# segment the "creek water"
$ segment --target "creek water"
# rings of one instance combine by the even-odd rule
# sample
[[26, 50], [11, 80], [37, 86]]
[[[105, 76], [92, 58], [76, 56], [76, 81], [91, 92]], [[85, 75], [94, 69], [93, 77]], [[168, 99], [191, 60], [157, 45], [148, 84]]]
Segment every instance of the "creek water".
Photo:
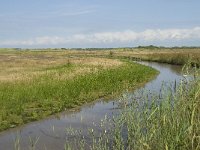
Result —
[[[120, 111], [119, 102], [118, 104], [119, 99], [114, 99], [107, 101], [100, 99], [99, 100], [76, 109], [58, 114], [54, 116], [49, 117], [43, 120], [34, 122], [12, 129], [5, 131], [0, 133], [0, 150], [10, 150], [15, 149], [15, 145], [17, 142], [16, 138], [20, 141], [20, 145], [22, 150], [28, 150], [31, 143], [37, 141], [36, 148], [38, 150], [45, 150], [43, 149], [52, 150], [60, 150], [64, 149], [64, 143], [71, 138], [76, 138], [67, 134], [66, 129], [71, 127], [75, 129], [88, 130], [88, 128], [94, 128], [94, 130], [100, 130], [99, 128], [94, 126], [94, 124], [99, 124], [103, 118], [107, 117], [111, 117], [117, 115]], [[140, 63], [157, 69], [160, 73], [156, 78], [146, 84], [142, 87], [132, 92], [128, 92], [128, 95], [133, 95], [142, 90], [144, 90], [149, 93], [156, 93], [160, 92], [160, 90], [163, 84], [178, 84], [181, 78], [182, 78], [181, 73], [181, 67], [173, 65], [151, 62], [138, 62]]]

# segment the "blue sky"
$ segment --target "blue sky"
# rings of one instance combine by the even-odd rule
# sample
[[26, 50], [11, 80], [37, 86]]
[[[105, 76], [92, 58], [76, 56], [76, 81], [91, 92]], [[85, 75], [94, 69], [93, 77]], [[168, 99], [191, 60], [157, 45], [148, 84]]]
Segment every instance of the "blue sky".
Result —
[[149, 44], [167, 46], [200, 46], [200, 0], [111, 0], [60, 0], [0, 0], [0, 47], [20, 47], [24, 48], [51, 47], [118, 47], [128, 46], [151, 45]]

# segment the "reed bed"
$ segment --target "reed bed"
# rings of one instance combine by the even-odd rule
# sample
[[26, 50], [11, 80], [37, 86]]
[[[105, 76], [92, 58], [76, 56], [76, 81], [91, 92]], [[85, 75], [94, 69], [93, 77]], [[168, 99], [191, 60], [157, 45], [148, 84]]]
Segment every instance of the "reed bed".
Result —
[[[175, 87], [163, 87], [160, 93], [154, 94], [156, 95], [151, 95], [151, 99], [149, 99], [149, 93], [145, 94], [139, 95], [133, 98], [131, 102], [127, 100], [126, 96], [123, 97], [124, 101], [130, 102], [128, 106], [121, 110], [121, 114], [116, 117], [111, 119], [105, 119], [103, 123], [107, 125], [101, 127], [101, 132], [96, 131], [92, 129], [89, 129], [88, 136], [92, 138], [89, 141], [85, 139], [80, 134], [79, 137], [80, 137], [79, 142], [73, 141], [70, 145], [67, 141], [64, 149], [77, 149], [75, 148], [83, 149], [100, 150], [115, 149], [120, 150], [125, 149], [130, 150], [134, 149], [139, 150], [144, 150], [148, 149], [157, 150], [163, 149], [168, 150], [172, 150], [176, 149], [185, 150], [191, 149], [192, 150], [200, 150], [200, 80], [199, 71], [195, 70], [194, 72], [187, 77], [184, 77], [179, 86], [174, 88]], [[78, 135], [78, 132], [71, 131], [72, 134]], [[189, 77], [190, 78], [194, 79], [189, 81]]]

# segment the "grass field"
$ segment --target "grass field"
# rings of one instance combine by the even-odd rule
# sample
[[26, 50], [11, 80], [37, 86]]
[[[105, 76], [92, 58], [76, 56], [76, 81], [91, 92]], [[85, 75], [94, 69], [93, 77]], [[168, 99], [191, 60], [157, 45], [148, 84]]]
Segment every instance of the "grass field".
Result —
[[0, 130], [2, 130], [20, 125], [32, 121], [37, 120], [61, 111], [79, 106], [83, 104], [97, 99], [101, 97], [114, 96], [120, 94], [123, 90], [137, 87], [153, 78], [157, 73], [154, 69], [130, 62], [114, 59], [79, 56], [73, 54], [78, 52], [64, 51], [27, 51], [1, 50], [0, 55]]

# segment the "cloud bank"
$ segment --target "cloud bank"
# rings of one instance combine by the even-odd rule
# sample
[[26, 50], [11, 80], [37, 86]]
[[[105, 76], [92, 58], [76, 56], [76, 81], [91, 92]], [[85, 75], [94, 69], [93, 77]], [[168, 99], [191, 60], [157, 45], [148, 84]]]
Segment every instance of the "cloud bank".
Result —
[[80, 44], [78, 45], [85, 44], [83, 45], [91, 44], [95, 45], [96, 44], [109, 44], [120, 43], [122, 44], [134, 42], [152, 42], [157, 41], [155, 42], [162, 41], [172, 41], [193, 40], [200, 40], [200, 27], [193, 27], [195, 28], [185, 29], [148, 29], [141, 32], [134, 31], [132, 30], [128, 30], [120, 32], [105, 32], [86, 34], [77, 34], [64, 37], [54, 36], [49, 36], [37, 37], [32, 39], [24, 40], [10, 40], [0, 41], [0, 46], [54, 46], [76, 44]]

